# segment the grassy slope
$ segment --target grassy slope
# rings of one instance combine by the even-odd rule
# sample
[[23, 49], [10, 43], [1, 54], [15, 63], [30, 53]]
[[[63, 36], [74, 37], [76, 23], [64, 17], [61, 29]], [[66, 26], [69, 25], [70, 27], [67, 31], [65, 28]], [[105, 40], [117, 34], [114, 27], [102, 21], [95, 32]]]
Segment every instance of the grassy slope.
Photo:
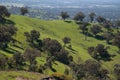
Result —
[[[25, 31], [29, 31], [33, 29], [35, 29], [39, 31], [40, 31], [41, 35], [41, 39], [45, 38], [50, 37], [54, 39], [56, 39], [63, 44], [61, 39], [66, 36], [70, 37], [73, 40], [71, 41], [72, 47], [75, 51], [73, 52], [69, 50], [71, 52], [70, 56], [71, 54], [74, 58], [74, 60], [77, 60], [78, 57], [82, 57], [80, 58], [84, 61], [91, 58], [86, 49], [90, 46], [95, 46], [100, 43], [105, 45], [107, 46], [106, 42], [104, 41], [98, 40], [94, 38], [90, 37], [89, 36], [87, 41], [85, 41], [84, 36], [84, 35], [79, 32], [77, 28], [79, 27], [75, 24], [75, 22], [68, 23], [61, 20], [54, 20], [50, 21], [42, 20], [31, 18], [26, 17], [22, 16], [12, 15], [10, 18], [10, 20], [14, 21], [16, 25], [17, 29], [18, 27], [18, 32], [16, 36], [15, 37], [18, 41], [22, 42], [23, 46], [22, 44], [23, 49], [25, 47], [27, 47], [27, 43], [25, 41], [24, 33]], [[108, 45], [112, 48], [109, 49], [109, 51], [111, 54], [115, 54], [116, 56], [110, 61], [106, 61], [108, 62], [101, 61], [103, 66], [109, 70], [111, 73], [113, 70], [113, 66], [115, 63], [119, 63], [120, 61], [120, 54], [117, 53], [117, 49], [118, 50], [116, 47]], [[58, 65], [54, 65], [54, 66], [57, 70], [59, 72], [64, 72], [64, 70], [66, 66], [62, 66], [64, 65], [58, 62]], [[41, 63], [39, 64], [44, 63], [45, 59], [45, 57], [44, 57], [36, 59]], [[24, 51], [19, 48], [15, 47], [10, 47], [12, 48], [18, 51], [19, 51], [23, 52]], [[0, 52], [3, 54], [5, 54], [9, 56], [13, 55], [11, 54], [10, 54], [1, 50]], [[46, 72], [51, 74], [51, 71], [47, 70], [49, 71]], [[60, 69], [61, 68], [63, 69]]]
[[23, 79], [28, 80], [28, 79], [33, 80], [40, 80], [40, 79], [45, 77], [46, 76], [38, 73], [27, 72], [23, 71], [1, 71], [0, 74], [0, 80], [18, 80], [19, 77], [19, 80]]

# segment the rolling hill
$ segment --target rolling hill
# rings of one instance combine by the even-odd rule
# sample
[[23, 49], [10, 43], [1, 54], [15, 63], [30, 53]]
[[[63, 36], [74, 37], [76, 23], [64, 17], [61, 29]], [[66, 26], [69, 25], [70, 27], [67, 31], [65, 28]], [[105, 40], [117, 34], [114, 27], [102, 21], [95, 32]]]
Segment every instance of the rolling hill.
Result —
[[[42, 39], [50, 37], [50, 38], [58, 40], [63, 45], [62, 38], [66, 37], [66, 36], [71, 38], [71, 43], [73, 51], [68, 49], [68, 50], [73, 57], [76, 63], [79, 57], [83, 60], [81, 61], [85, 61], [89, 59], [93, 59], [92, 58], [89, 54], [88, 55], [87, 48], [91, 46], [96, 46], [98, 44], [104, 44], [106, 46], [110, 46], [109, 52], [111, 55], [115, 55], [112, 59], [111, 61], [105, 61], [101, 60], [100, 62], [104, 68], [106, 68], [110, 73], [110, 78], [111, 76], [112, 80], [116, 80], [115, 79], [113, 72], [113, 66], [118, 63], [120, 62], [120, 54], [117, 53], [118, 49], [117, 47], [110, 45], [106, 44], [106, 41], [104, 40], [99, 40], [92, 37], [87, 37], [87, 40], [85, 40], [85, 36], [78, 30], [78, 25], [73, 21], [66, 22], [62, 20], [41, 20], [39, 19], [26, 17], [26, 16], [13, 15], [9, 18], [8, 19], [12, 21], [13, 21], [15, 25], [18, 29], [17, 34], [13, 37], [21, 43], [20, 45], [18, 42], [17, 46], [13, 46], [13, 45], [11, 42], [9, 45], [10, 49], [7, 50], [9, 51], [0, 50], [0, 54], [3, 54], [9, 56], [7, 57], [11, 57], [15, 51], [18, 51], [23, 53], [26, 47], [29, 47], [26, 41], [26, 39], [24, 35], [24, 32], [29, 31], [34, 29], [40, 32], [40, 38]], [[56, 60], [57, 65], [55, 64], [53, 64], [53, 67], [60, 73], [64, 73], [65, 68], [69, 68], [68, 66], [64, 64], [57, 61]], [[42, 54], [42, 56], [37, 58], [38, 63], [40, 64], [44, 64], [46, 59], [46, 54]], [[53, 72], [49, 69], [44, 72], [44, 73], [48, 75], [51, 75]], [[1, 77], [0, 76], [0, 80], [4, 80], [4, 77], [6, 80], [9, 79], [5, 76]], [[4, 75], [2, 74], [4, 73], [10, 75], [9, 72], [0, 72], [0, 74]], [[17, 74], [13, 72], [13, 76], [15, 74]], [[17, 76], [20, 75], [19, 72]], [[20, 73], [22, 73], [21, 71]], [[11, 80], [13, 80], [12, 78]], [[36, 78], [35, 80], [37, 80]]]

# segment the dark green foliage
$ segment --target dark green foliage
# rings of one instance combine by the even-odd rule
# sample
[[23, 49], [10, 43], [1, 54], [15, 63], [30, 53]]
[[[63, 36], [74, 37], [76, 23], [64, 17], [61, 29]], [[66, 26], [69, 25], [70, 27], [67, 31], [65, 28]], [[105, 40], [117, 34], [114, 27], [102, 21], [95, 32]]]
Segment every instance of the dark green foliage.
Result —
[[117, 46], [119, 49], [120, 51], [120, 33], [117, 33], [115, 36], [114, 40], [113, 41], [113, 45]]
[[36, 49], [29, 49], [29, 48], [25, 50], [24, 56], [26, 60], [30, 62], [31, 65], [35, 60], [37, 56], [38, 58], [40, 55], [40, 51]]
[[66, 20], [65, 19], [70, 17], [68, 13], [66, 12], [61, 12], [61, 15], [59, 15], [63, 18], [62, 19]]
[[69, 52], [63, 48], [59, 51], [60, 52], [55, 53], [55, 58], [56, 56], [57, 60], [65, 64], [69, 64], [69, 55], [68, 57]]
[[110, 57], [110, 55], [107, 50], [107, 47], [103, 46], [105, 45], [99, 44], [95, 47], [89, 47], [88, 50], [89, 54], [94, 58], [99, 60], [100, 59], [104, 59], [102, 60], [106, 59], [109, 59]]
[[17, 28], [12, 25], [0, 25], [0, 48], [6, 48], [8, 43], [13, 40], [13, 37], [12, 36], [16, 34]]
[[79, 29], [83, 31], [82, 32], [85, 36], [85, 40], [87, 40], [88, 32], [88, 27], [87, 26], [91, 25], [87, 22], [82, 22], [79, 26], [78, 30]]
[[81, 63], [77, 64], [73, 62], [70, 64], [70, 66], [73, 70], [74, 75], [76, 76], [75, 80], [79, 80], [83, 79], [88, 80], [108, 80], [108, 74], [109, 74], [107, 70], [106, 69], [102, 69], [101, 65], [97, 62], [93, 60], [89, 60], [85, 61], [85, 63]]
[[25, 61], [23, 55], [20, 53], [18, 52], [13, 55], [13, 59], [15, 63], [16, 68], [21, 70], [21, 67], [25, 65]]
[[24, 7], [23, 7], [19, 10], [21, 11], [21, 15], [26, 15], [24, 14], [28, 13], [28, 9]]
[[[71, 58], [70, 59], [68, 55], [69, 53], [69, 52], [63, 48], [62, 47], [60, 43], [56, 40], [53, 40], [49, 38], [47, 38], [43, 40], [44, 46], [44, 50], [47, 50], [50, 54], [50, 56], [54, 56], [56, 60], [57, 60], [63, 63], [68, 64], [69, 64], [69, 60], [73, 60]], [[69, 41], [68, 39], [67, 42]]]
[[106, 39], [106, 43], [108, 43], [109, 45], [110, 41], [111, 40], [115, 37], [114, 36], [111, 32], [104, 32], [102, 36]]
[[99, 70], [101, 66], [100, 65], [100, 64], [93, 60], [87, 60], [85, 63], [86, 69], [90, 75], [91, 74], [93, 76], [99, 76]]
[[79, 29], [81, 29], [83, 33], [84, 34], [86, 34], [84, 33], [88, 31], [87, 25], [88, 27], [89, 23], [87, 22], [82, 22], [84, 23], [80, 24]]
[[96, 20], [100, 23], [103, 23], [107, 20], [103, 17], [99, 16], [99, 18], [98, 16]]
[[97, 15], [93, 12], [92, 11], [89, 15], [91, 22], [95, 21], [94, 20], [94, 17]]
[[82, 12], [77, 13], [74, 17], [74, 20], [79, 21], [83, 21], [84, 17], [85, 19], [85, 14]]
[[30, 43], [29, 44], [31, 47], [41, 49], [42, 45], [42, 41], [39, 39], [40, 35], [40, 33], [39, 32], [35, 30], [31, 30], [30, 34], [29, 32], [25, 32], [24, 34], [26, 37], [26, 41]]
[[39, 32], [35, 30], [31, 30], [30, 34], [29, 32], [26, 32], [24, 33], [27, 39], [27, 41], [33, 43], [33, 42], [38, 40], [40, 36], [40, 33]]
[[107, 29], [109, 31], [113, 30], [112, 29], [113, 24], [109, 21], [107, 20], [103, 23], [103, 27]]
[[7, 65], [8, 58], [5, 56], [0, 54], [0, 70], [5, 70]]
[[114, 67], [114, 72], [117, 78], [117, 80], [120, 80], [120, 64], [115, 64]]
[[10, 14], [5, 6], [0, 6], [0, 22], [4, 22], [6, 20], [5, 17], [10, 17]]
[[33, 62], [29, 65], [29, 71], [36, 72], [37, 70], [37, 61], [33, 60], [35, 61], [31, 61]]
[[90, 29], [90, 30], [95, 36], [102, 31], [100, 26], [98, 25], [93, 25]]
[[66, 44], [70, 43], [71, 39], [69, 37], [65, 37], [61, 40], [64, 42], [64, 46], [66, 46]]
[[62, 47], [60, 43], [56, 40], [53, 39], [53, 40], [49, 38], [47, 38], [43, 40], [44, 48], [46, 50], [52, 54], [50, 55], [55, 55], [53, 54], [60, 51]]
[[119, 33], [120, 21], [119, 19], [118, 22], [117, 20], [115, 24], [116, 26]]

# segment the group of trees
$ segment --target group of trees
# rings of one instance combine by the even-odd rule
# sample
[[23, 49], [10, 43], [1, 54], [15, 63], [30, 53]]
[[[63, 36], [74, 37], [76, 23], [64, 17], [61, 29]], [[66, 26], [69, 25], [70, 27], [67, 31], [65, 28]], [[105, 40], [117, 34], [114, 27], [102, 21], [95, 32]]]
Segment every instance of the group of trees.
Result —
[[110, 55], [111, 56], [107, 50], [109, 47], [105, 47], [104, 45], [100, 44], [99, 44], [95, 47], [90, 47], [89, 46], [88, 51], [91, 56], [92, 57], [98, 60], [103, 59], [110, 59]]
[[10, 14], [5, 6], [0, 6], [0, 22], [5, 22], [6, 21], [5, 17], [10, 17]]
[[[82, 12], [78, 12], [74, 17], [73, 19], [76, 21], [83, 21], [83, 19], [87, 16]], [[67, 12], [61, 12], [60, 16], [61, 16], [63, 20], [64, 18], [64, 20], [71, 17], [70, 16]], [[91, 12], [89, 15], [91, 23], [92, 22], [93, 22], [96, 15], [94, 12]]]
[[[26, 37], [26, 41], [29, 45], [30, 48], [25, 49], [25, 50], [23, 53], [17, 52], [10, 58], [7, 57], [3, 55], [0, 55], [0, 70], [8, 70], [12, 69], [16, 70], [25, 70], [23, 69], [30, 71], [39, 72], [43, 73], [45, 69], [49, 67], [50, 68], [55, 71], [52, 67], [52, 65], [56, 60], [61, 62], [65, 64], [70, 66], [75, 76], [76, 80], [82, 79], [87, 80], [107, 80], [109, 79], [108, 75], [108, 71], [105, 69], [103, 69], [99, 63], [93, 60], [88, 60], [84, 62], [86, 63], [74, 63], [73, 61], [73, 57], [69, 55], [69, 51], [65, 49], [69, 47], [66, 46], [71, 42], [71, 39], [68, 37], [64, 37], [62, 40], [64, 44], [63, 47], [60, 42], [54, 39], [48, 38], [46, 38], [42, 40], [40, 38], [40, 32], [36, 30], [32, 30], [29, 32], [25, 32], [24, 35]], [[74, 20], [76, 21], [80, 21], [79, 25], [79, 29], [81, 29], [83, 34], [86, 36], [88, 36], [87, 34], [90, 32], [96, 37], [98, 33], [99, 33], [103, 32], [102, 37], [104, 37], [105, 38], [107, 43], [109, 44], [112, 39], [112, 44], [117, 46], [119, 49], [120, 51], [120, 34], [119, 29], [120, 25], [120, 21], [119, 21], [116, 23], [118, 32], [117, 34], [114, 34], [110, 31], [112, 31], [113, 25], [111, 22], [100, 16], [96, 18], [99, 24], [93, 25], [89, 28], [88, 27], [92, 23], [87, 22], [84, 22], [85, 14], [81, 12], [79, 12], [74, 16]], [[12, 24], [7, 24], [3, 25], [0, 25], [0, 49], [4, 49], [8, 47], [8, 44], [14, 40], [13, 36], [16, 34], [17, 30], [17, 28]], [[108, 48], [101, 44], [99, 44], [95, 47], [89, 47], [88, 50], [89, 54], [95, 59], [99, 60], [104, 59], [104, 60], [109, 59], [110, 59], [111, 56], [108, 51]], [[9, 17], [10, 15], [6, 7], [2, 6], [0, 6], [0, 20], [1, 22], [6, 21], [5, 17]], [[48, 56], [46, 59], [46, 63], [43, 65], [38, 66], [36, 59], [36, 58], [41, 56], [42, 53], [46, 53]], [[114, 67], [114, 71], [118, 79], [119, 80], [120, 78], [120, 67], [119, 65], [115, 65]], [[61, 15], [64, 20], [69, 17], [70, 17], [68, 13], [66, 12], [62, 12]], [[28, 11], [27, 8], [22, 7], [21, 10], [21, 14], [24, 15], [29, 12]], [[92, 13], [89, 14], [90, 20], [92, 22], [93, 22], [96, 15], [96, 14], [92, 12]], [[102, 28], [104, 28], [108, 31], [104, 32], [102, 31]], [[27, 67], [28, 67], [28, 69], [24, 69]], [[71, 48], [71, 45], [68, 46]]]
[[102, 68], [100, 64], [100, 63], [97, 62], [93, 60], [88, 60], [83, 63], [78, 62], [78, 63], [71, 62], [70, 67], [71, 67], [73, 71], [73, 74], [75, 77], [74, 76], [75, 80], [82, 80], [80, 79], [89, 80], [109, 80], [108, 74], [109, 74], [107, 70]]
[[6, 17], [10, 17], [11, 14], [9, 13], [8, 9], [4, 6], [0, 6], [0, 24], [1, 22], [0, 29], [0, 48], [2, 48], [3, 49], [8, 47], [8, 43], [14, 40], [13, 37], [16, 33], [17, 29], [14, 25], [15, 24], [6, 24], [7, 19], [6, 18]]

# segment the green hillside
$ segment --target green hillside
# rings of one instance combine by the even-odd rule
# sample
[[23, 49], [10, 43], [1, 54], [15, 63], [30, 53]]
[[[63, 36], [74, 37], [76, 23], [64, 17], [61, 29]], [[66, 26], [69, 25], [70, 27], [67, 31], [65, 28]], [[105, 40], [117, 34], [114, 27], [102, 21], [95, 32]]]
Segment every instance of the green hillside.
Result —
[[25, 79], [29, 80], [27, 79], [34, 80], [40, 80], [40, 79], [45, 77], [45, 75], [37, 73], [28, 72], [22, 71], [1, 71], [0, 74], [0, 80], [27, 80]]
[[[82, 34], [80, 30], [78, 30], [78, 26], [74, 21], [68, 22], [67, 22], [60, 20], [41, 20], [33, 18], [26, 17], [24, 16], [13, 15], [8, 19], [14, 22], [16, 27], [18, 28], [17, 34], [13, 37], [17, 40], [23, 44], [19, 44], [18, 42], [17, 46], [13, 46], [12, 42], [11, 44], [10, 42], [9, 47], [10, 47], [9, 52], [3, 51], [5, 50], [0, 50], [0, 53], [9, 56], [10, 58], [13, 54], [9, 53], [12, 52], [18, 51], [23, 53], [25, 49], [25, 48], [29, 47], [26, 41], [26, 39], [24, 35], [24, 32], [29, 32], [29, 31], [34, 29], [40, 32], [40, 38], [42, 39], [47, 38], [49, 37], [53, 39], [57, 39], [63, 45], [62, 38], [66, 37], [66, 36], [71, 38], [71, 43], [73, 51], [68, 49], [68, 50], [73, 57], [74, 57], [74, 61], [78, 62], [77, 61], [77, 60], [79, 57], [83, 60], [81, 61], [85, 61], [89, 59], [92, 59], [92, 57], [88, 54], [87, 49], [88, 47], [93, 46], [97, 46], [97, 44], [104, 44], [106, 46], [110, 46], [109, 53], [112, 55], [117, 55], [111, 58], [113, 59], [110, 61], [105, 61], [101, 60], [100, 63], [101, 61], [102, 66], [108, 70], [109, 70], [112, 80], [115, 80], [113, 73], [113, 67], [114, 65], [119, 63], [120, 61], [120, 54], [117, 53], [118, 49], [117, 47], [110, 45], [106, 44], [106, 41], [104, 40], [99, 40], [92, 37], [87, 37], [87, 40], [85, 40], [85, 36]], [[53, 64], [53, 67], [60, 73], [64, 73], [65, 68], [69, 68], [68, 66], [61, 63], [57, 61], [55, 62], [59, 65]], [[42, 57], [38, 57], [37, 60], [39, 63], [40, 64], [44, 64], [46, 59], [46, 54], [42, 54]], [[49, 74], [54, 73], [49, 69], [45, 71], [45, 74]], [[0, 72], [0, 74], [3, 74], [3, 72]], [[0, 80], [4, 80], [2, 79], [0, 79]], [[21, 49], [22, 48], [24, 49]]]

